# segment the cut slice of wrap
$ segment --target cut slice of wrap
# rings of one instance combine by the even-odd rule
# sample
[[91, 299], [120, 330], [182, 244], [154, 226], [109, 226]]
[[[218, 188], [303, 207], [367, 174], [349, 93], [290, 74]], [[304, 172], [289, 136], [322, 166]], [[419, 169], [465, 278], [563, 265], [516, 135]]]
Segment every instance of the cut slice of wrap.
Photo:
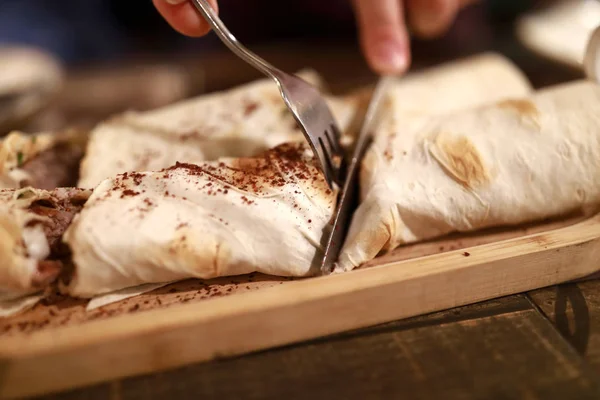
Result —
[[165, 283], [188, 278], [206, 279], [250, 273], [256, 271], [273, 275], [296, 277], [309, 276], [319, 271], [318, 262], [323, 253], [322, 241], [335, 207], [337, 192], [329, 190], [308, 146], [302, 142], [281, 145], [254, 158], [222, 159], [218, 161], [195, 164], [178, 163], [174, 166], [158, 172], [126, 173], [104, 181], [96, 188], [82, 211], [74, 220], [63, 238], [72, 251], [75, 272], [63, 290], [73, 296], [87, 298], [148, 283]]
[[48, 191], [30, 188], [25, 188], [16, 190], [4, 189], [0, 190], [0, 317], [19, 311], [21, 305], [32, 305], [27, 296], [42, 292], [59, 276], [69, 256], [68, 248], [62, 243], [62, 235], [74, 216], [81, 208], [91, 193], [85, 190], [65, 188]]
[[67, 130], [62, 132], [52, 133], [54, 132], [32, 134], [28, 134], [16, 131], [11, 133], [0, 141], [0, 189], [16, 189], [30, 186], [40, 189], [51, 190], [60, 187], [72, 187], [76, 185], [78, 179], [79, 165], [83, 157], [88, 136], [84, 133], [77, 130]]
[[[420, 145], [420, 139], [413, 132], [433, 116], [447, 114], [508, 98], [528, 95], [532, 89], [524, 74], [511, 62], [504, 57], [495, 53], [487, 53], [428, 69], [399, 79], [389, 93], [381, 125], [376, 130], [373, 144], [366, 154], [362, 164], [360, 178], [361, 204], [353, 218], [350, 231], [340, 255], [340, 262], [336, 270], [349, 270], [374, 258], [381, 250], [397, 246], [390, 237], [391, 231], [385, 231], [388, 216], [392, 216], [388, 207], [395, 207], [396, 202], [405, 200], [426, 203], [433, 199], [427, 198], [414, 198], [411, 192], [396, 183], [395, 175], [409, 174], [416, 179], [415, 185], [419, 187], [429, 179], [427, 170], [421, 171], [422, 166], [418, 164], [397, 164], [409, 156], [409, 150]], [[423, 155], [428, 161], [433, 156]]]
[[509, 226], [556, 217], [574, 212], [595, 210], [600, 203], [600, 86], [592, 82], [580, 81], [545, 89], [527, 97], [510, 99], [450, 115], [433, 117], [407, 122], [392, 115], [378, 131], [378, 143], [364, 160], [363, 201], [355, 216], [337, 270], [346, 271], [374, 258], [380, 251], [388, 251], [400, 245], [438, 237], [453, 232], [468, 232], [491, 227]]
[[[277, 85], [271, 79], [262, 79], [225, 91], [201, 96], [148, 112], [130, 112], [102, 123], [93, 131], [81, 170], [80, 187], [93, 188], [104, 179], [113, 177], [120, 173], [135, 171], [156, 171], [170, 166], [177, 162], [198, 162], [215, 160], [222, 157], [245, 157], [252, 156], [282, 143], [294, 141], [305, 141], [302, 133], [280, 96]], [[328, 101], [341, 129], [345, 131], [354, 114], [354, 97], [337, 99], [330, 97]], [[318, 87], [324, 87], [321, 78], [313, 72], [304, 71], [301, 76]]]

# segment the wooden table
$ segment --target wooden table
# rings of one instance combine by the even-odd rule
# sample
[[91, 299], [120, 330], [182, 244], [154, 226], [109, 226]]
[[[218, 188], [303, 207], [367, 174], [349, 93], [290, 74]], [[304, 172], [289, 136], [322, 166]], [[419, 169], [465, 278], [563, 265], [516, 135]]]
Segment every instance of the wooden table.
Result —
[[[600, 279], [574, 284], [567, 284], [429, 315], [236, 358], [189, 366], [157, 374], [116, 381], [45, 398], [133, 399], [178, 398], [228, 399], [381, 398], [454, 399], [595, 399], [600, 398]], [[326, 47], [296, 47], [292, 57], [282, 55], [281, 48], [263, 49], [260, 53], [287, 69], [297, 69], [307, 65], [315, 67], [331, 82], [334, 91], [343, 91], [350, 87], [370, 82], [373, 78], [353, 46], [335, 47], [335, 53]], [[256, 73], [225, 53], [206, 57], [201, 60], [185, 59], [178, 61], [191, 74], [202, 69], [202, 79], [195, 79], [194, 93], [219, 89], [257, 77]], [[515, 60], [538, 87], [579, 77], [579, 73], [536, 58], [508, 38], [486, 44], [486, 48], [498, 50]], [[417, 56], [417, 65], [424, 66], [458, 56], [438, 53], [433, 45], [421, 49]], [[100, 119], [112, 111], [109, 106], [86, 120]], [[483, 49], [472, 45], [463, 56]]]
[[117, 381], [46, 398], [75, 399], [139, 399], [172, 398], [233, 399], [276, 399], [333, 398], [347, 399], [392, 398], [440, 399], [600, 399], [600, 280], [568, 284], [460, 308], [237, 358], [189, 366], [162, 373]]

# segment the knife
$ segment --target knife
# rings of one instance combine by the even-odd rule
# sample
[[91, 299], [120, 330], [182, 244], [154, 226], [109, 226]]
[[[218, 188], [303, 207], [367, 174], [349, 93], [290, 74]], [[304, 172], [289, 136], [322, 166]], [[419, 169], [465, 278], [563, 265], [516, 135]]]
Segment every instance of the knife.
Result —
[[349, 226], [351, 217], [358, 206], [357, 198], [358, 186], [358, 174], [362, 160], [373, 138], [373, 130], [379, 120], [386, 93], [391, 85], [393, 78], [390, 76], [384, 76], [379, 79], [372, 96], [363, 121], [346, 175], [335, 213], [332, 229], [327, 237], [324, 256], [321, 265], [321, 273], [325, 275], [332, 272], [334, 264], [337, 260], [345, 239]]

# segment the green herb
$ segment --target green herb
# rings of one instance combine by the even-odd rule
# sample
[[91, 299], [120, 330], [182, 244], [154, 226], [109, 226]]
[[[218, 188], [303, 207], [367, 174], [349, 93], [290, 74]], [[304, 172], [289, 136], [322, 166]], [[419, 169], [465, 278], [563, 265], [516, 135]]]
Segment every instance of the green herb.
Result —
[[31, 141], [32, 144], [35, 144], [37, 140], [37, 136], [32, 136]]
[[24, 156], [22, 152], [20, 151], [18, 152], [17, 153], [17, 166], [20, 167], [22, 166], [24, 160]]

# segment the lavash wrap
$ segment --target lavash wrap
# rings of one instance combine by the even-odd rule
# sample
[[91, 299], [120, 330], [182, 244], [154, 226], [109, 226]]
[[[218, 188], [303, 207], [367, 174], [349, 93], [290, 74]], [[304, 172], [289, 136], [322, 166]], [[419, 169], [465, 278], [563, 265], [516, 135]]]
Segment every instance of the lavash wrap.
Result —
[[72, 251], [75, 270], [70, 283], [62, 289], [71, 296], [88, 298], [144, 284], [165, 283], [190, 278], [206, 279], [257, 272], [281, 276], [309, 276], [319, 271], [318, 261], [323, 255], [322, 238], [330, 227], [329, 222], [336, 204], [337, 192], [329, 189], [307, 144], [293, 143], [281, 145], [255, 158], [221, 159], [217, 161], [193, 164], [182, 164], [157, 172], [127, 173], [105, 180], [96, 188], [80, 214], [76, 216], [63, 238]]
[[[79, 187], [93, 188], [105, 179], [113, 177], [120, 173], [131, 171], [154, 171], [169, 167], [176, 162], [192, 162], [211, 161], [223, 157], [249, 157], [283, 143], [306, 140], [282, 99], [276, 83], [270, 79], [261, 79], [229, 90], [200, 96], [147, 112], [128, 112], [104, 122], [93, 130], [81, 168]], [[328, 96], [326, 100], [330, 106], [341, 130], [345, 131], [352, 120], [355, 109], [353, 97], [343, 98]], [[324, 86], [321, 77], [313, 71], [305, 70], [297, 74], [320, 89]]]
[[[437, 182], [432, 180], [431, 168], [437, 168], [433, 157], [424, 148], [426, 141], [421, 132], [437, 116], [450, 115], [458, 111], [509, 98], [524, 96], [532, 92], [531, 86], [521, 71], [505, 57], [492, 53], [487, 53], [428, 69], [398, 80], [388, 94], [379, 126], [375, 129], [373, 142], [362, 162], [360, 174], [360, 204], [352, 219], [348, 234], [341, 252], [335, 271], [348, 271], [374, 258], [383, 250], [390, 250], [401, 244], [425, 239], [432, 236], [421, 231], [437, 231], [436, 226], [455, 210], [450, 203], [445, 205], [453, 210], [437, 210], [438, 197], [444, 199], [450, 195], [437, 188]], [[417, 231], [412, 237], [396, 241], [395, 236], [407, 223]], [[479, 128], [484, 136], [490, 128], [487, 122]], [[423, 188], [417, 195], [414, 188]], [[402, 204], [410, 204], [405, 209]]]
[[[52, 223], [47, 216], [40, 215], [30, 210], [32, 204], [42, 201], [54, 204], [69, 198], [77, 198], [84, 202], [90, 192], [73, 189], [58, 189], [54, 191], [41, 190], [30, 188], [24, 188], [15, 190], [0, 189], [0, 317], [10, 315], [19, 311], [24, 307], [36, 304], [30, 296], [43, 292], [59, 275], [60, 270], [56, 269], [41, 268], [39, 263], [47, 259], [52, 254], [49, 242], [44, 230], [44, 224]], [[33, 296], [39, 300], [40, 296]]]
[[56, 137], [51, 133], [42, 133], [35, 135], [31, 135], [18, 131], [14, 131], [1, 140], [0, 145], [0, 188], [4, 189], [17, 188], [21, 188], [21, 182], [28, 180], [26, 172], [21, 169], [24, 163], [32, 159], [42, 152], [51, 148], [56, 143]]
[[[50, 182], [35, 182], [35, 177], [27, 170], [26, 165], [33, 162], [45, 152], [49, 152], [57, 149], [61, 152], [63, 147], [69, 147], [71, 151], [83, 154], [87, 142], [88, 136], [76, 129], [69, 129], [58, 132], [43, 132], [32, 134], [16, 131], [10, 133], [0, 141], [0, 189], [16, 189], [39, 184], [46, 185]], [[59, 165], [46, 167], [67, 169], [71, 167], [72, 162]], [[68, 186], [72, 186], [77, 182], [69, 182]], [[64, 158], [55, 160], [59, 162], [64, 162]], [[61, 171], [62, 176], [70, 171]], [[56, 187], [43, 187], [50, 190]], [[77, 159], [82, 157], [76, 154]], [[45, 166], [41, 165], [37, 167], [43, 168]]]
[[596, 1], [563, 0], [554, 2], [546, 7], [535, 8], [531, 11], [520, 16], [515, 22], [515, 33], [518, 39], [529, 49], [542, 56], [565, 64], [571, 67], [580, 68], [584, 60], [587, 46], [591, 35], [600, 22], [600, 4]]
[[556, 217], [578, 211], [592, 212], [600, 203], [600, 86], [590, 81], [577, 81], [545, 89], [525, 97], [509, 99], [454, 114], [407, 121], [392, 116], [378, 131], [378, 143], [363, 162], [363, 201], [353, 220], [349, 235], [339, 261], [338, 271], [347, 271], [375, 257], [379, 252], [391, 250], [401, 245], [434, 238], [453, 232], [469, 232], [490, 227], [509, 226]]

